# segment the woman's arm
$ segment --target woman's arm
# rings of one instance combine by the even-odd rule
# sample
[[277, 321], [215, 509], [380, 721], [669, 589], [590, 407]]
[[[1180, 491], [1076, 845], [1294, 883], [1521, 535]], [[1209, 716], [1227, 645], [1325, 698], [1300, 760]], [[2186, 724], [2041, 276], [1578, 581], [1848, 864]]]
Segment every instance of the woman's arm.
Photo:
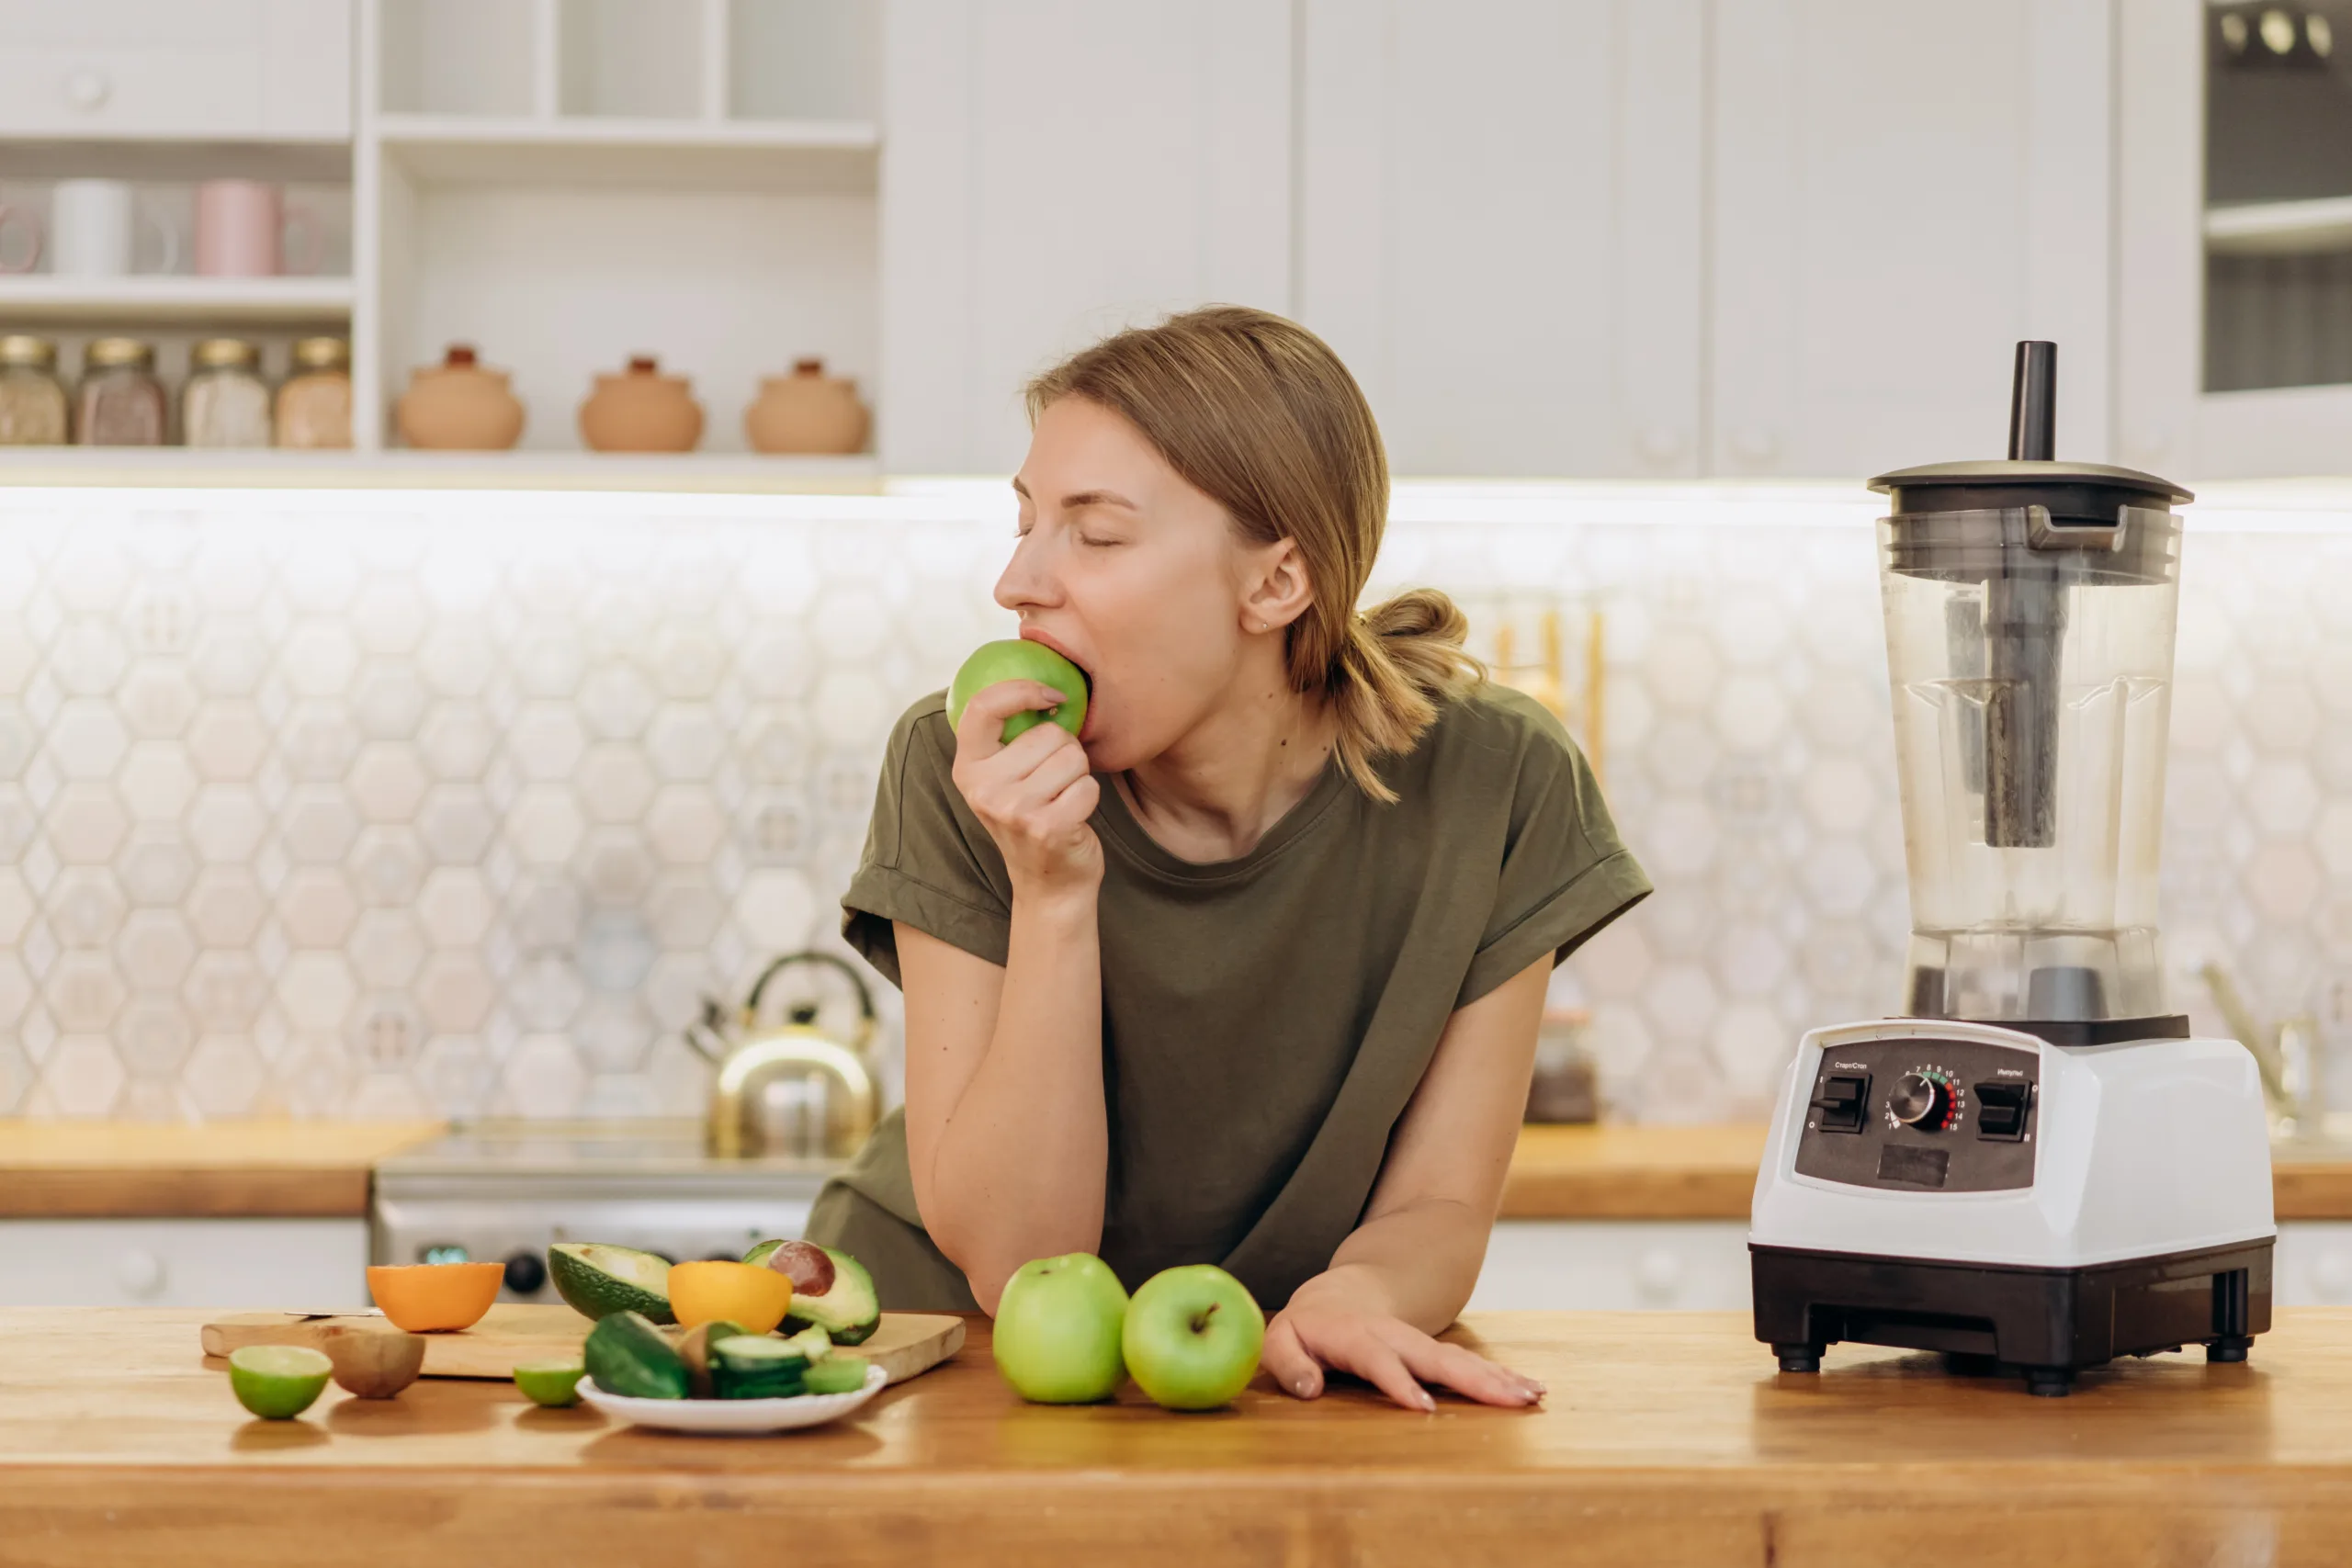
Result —
[[1536, 1037], [1553, 961], [1549, 955], [1451, 1016], [1425, 1075], [1398, 1125], [1363, 1222], [1336, 1252], [1330, 1269], [1302, 1285], [1269, 1329], [1262, 1362], [1283, 1388], [1303, 1398], [1321, 1393], [1325, 1368], [1361, 1375], [1407, 1408], [1434, 1408], [1422, 1382], [1442, 1383], [1485, 1403], [1518, 1404], [1541, 1397], [1543, 1386], [1467, 1351], [1430, 1337], [1453, 1323], [1471, 1294], [1482, 1264], [1526, 1102]]
[[1081, 908], [1064, 908], [1015, 899], [1007, 965], [1001, 968], [901, 922], [894, 922], [906, 1001], [908, 1143], [917, 1204], [933, 1243], [964, 1270], [982, 1308], [991, 1314], [1009, 1275], [1030, 1258], [1095, 1250], [1100, 1243], [1105, 1197], [1107, 1131], [1102, 1069], [1099, 950], [1091, 899]]
[[1007, 745], [998, 739], [1005, 717], [1061, 701], [1061, 694], [1027, 682], [1004, 682], [974, 695], [959, 724], [954, 782], [1002, 853], [1012, 885], [1007, 963], [1001, 967], [894, 921], [906, 1007], [908, 1145], [917, 1205], [932, 1239], [966, 1274], [979, 1304], [991, 1314], [1010, 1274], [1029, 1259], [1099, 1247], [1105, 1199], [1108, 1138], [1102, 1065], [1102, 997], [1097, 904], [1102, 853], [1088, 822], [1100, 795], [1078, 740], [1055, 724], [1037, 725]]

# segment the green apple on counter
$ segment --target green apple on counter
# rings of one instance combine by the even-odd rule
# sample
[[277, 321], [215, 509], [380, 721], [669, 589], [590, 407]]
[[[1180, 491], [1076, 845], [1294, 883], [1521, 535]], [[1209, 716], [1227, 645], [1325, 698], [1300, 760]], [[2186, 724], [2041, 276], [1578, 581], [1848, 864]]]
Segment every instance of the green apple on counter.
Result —
[[1129, 1305], [1126, 1292], [1111, 1268], [1092, 1254], [1077, 1253], [1027, 1262], [1012, 1274], [1000, 1298], [993, 1331], [993, 1354], [1001, 1375], [1025, 1400], [1043, 1404], [1082, 1404], [1109, 1399], [1125, 1379], [1121, 1334]]
[[1153, 1276], [1136, 1291], [1125, 1314], [1122, 1347], [1127, 1368], [1141, 1389], [1159, 1405], [1171, 1410], [1207, 1410], [1227, 1404], [1245, 1388], [1256, 1372], [1264, 1339], [1265, 1319], [1250, 1292], [1229, 1273], [1213, 1264], [1170, 1267]]
[[1062, 694], [1066, 700], [1052, 709], [1018, 713], [1004, 720], [1000, 740], [1006, 744], [1047, 719], [1077, 737], [1081, 730], [1088, 706], [1089, 688], [1085, 675], [1075, 664], [1041, 642], [1024, 639], [1009, 639], [985, 643], [967, 660], [955, 676], [948, 690], [946, 711], [951, 726], [959, 724], [967, 704], [979, 692], [1005, 681], [1033, 680]]

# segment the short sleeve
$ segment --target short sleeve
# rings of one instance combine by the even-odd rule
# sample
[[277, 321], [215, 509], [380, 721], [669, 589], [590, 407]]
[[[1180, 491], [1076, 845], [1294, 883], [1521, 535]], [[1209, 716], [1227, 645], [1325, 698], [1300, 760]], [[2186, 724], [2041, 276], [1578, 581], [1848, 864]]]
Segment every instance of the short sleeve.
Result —
[[1504, 849], [1492, 910], [1457, 998], [1457, 1007], [1479, 998], [1549, 953], [1561, 960], [1653, 890], [1644, 871], [1620, 840], [1591, 767], [1564, 728], [1532, 703], [1513, 702], [1521, 720], [1511, 728], [1516, 756]]
[[941, 692], [915, 703], [894, 727], [877, 784], [874, 810], [860, 866], [842, 901], [842, 932], [847, 942], [895, 985], [901, 982], [892, 921], [900, 921], [1001, 966], [1008, 954], [1011, 896], [1009, 877], [992, 840], [967, 807], [951, 777], [954, 739]]

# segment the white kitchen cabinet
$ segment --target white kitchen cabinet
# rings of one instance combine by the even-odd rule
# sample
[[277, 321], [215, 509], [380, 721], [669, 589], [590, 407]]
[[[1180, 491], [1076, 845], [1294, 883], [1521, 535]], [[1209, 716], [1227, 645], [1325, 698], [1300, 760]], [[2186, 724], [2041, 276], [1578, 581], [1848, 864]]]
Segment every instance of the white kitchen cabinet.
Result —
[[[1503, 1221], [1495, 1225], [1484, 1266], [1470, 1303], [1470, 1310], [1747, 1310], [1752, 1305], [1746, 1221]], [[2274, 1265], [2274, 1306], [2352, 1305], [2352, 1222], [2293, 1221], [2280, 1224]]]
[[1470, 1310], [1746, 1310], [1751, 1302], [1747, 1221], [1505, 1220], [1495, 1224], [1482, 1271], [1470, 1303]]
[[894, 0], [886, 21], [880, 443], [886, 469], [896, 472], [1008, 472], [1026, 449], [1022, 383], [1057, 357], [1115, 328], [1206, 300], [1288, 310], [1290, 290], [1292, 14], [1286, 0], [1124, 0], [1120, 5], [1074, 6], [1046, 0]]
[[0, 1249], [11, 1261], [0, 1273], [0, 1306], [155, 1306], [239, 1309], [337, 1310], [367, 1307], [368, 1224], [362, 1218], [0, 1219]]
[[1857, 476], [1920, 462], [2002, 455], [2012, 341], [2031, 336], [2059, 343], [2059, 455], [2099, 461], [2109, 449], [2112, 17], [2108, 0], [1747, 0], [1713, 7], [1709, 470], [1720, 475]]
[[[2211, 14], [2204, 0], [2120, 0], [2118, 9], [2117, 394], [2118, 446], [2121, 460], [2187, 480], [2343, 473], [2352, 447], [2352, 383], [2211, 391], [2206, 359], [2208, 256], [2206, 67]], [[2296, 235], [2297, 209], [2306, 213], [2352, 206], [2341, 191], [2335, 199], [2221, 210], [2212, 220], [2214, 249], [2339, 264], [2350, 239], [2341, 223]], [[2340, 285], [2331, 292], [2335, 310], [2286, 299], [2270, 322], [2222, 321], [2221, 331], [2261, 329], [2318, 339], [2346, 296]]]
[[1675, 476], [1700, 472], [1705, 6], [1688, 0], [1300, 0], [1295, 312], [1347, 360], [1375, 408], [1396, 471], [1412, 474]]
[[2323, 1221], [2293, 1221], [2281, 1224], [2274, 1260], [2274, 1306], [2340, 1306], [2352, 1303], [2352, 1222]]
[[0, 0], [0, 136], [92, 139], [178, 137], [222, 140], [343, 140], [351, 134], [352, 11], [345, 0]]

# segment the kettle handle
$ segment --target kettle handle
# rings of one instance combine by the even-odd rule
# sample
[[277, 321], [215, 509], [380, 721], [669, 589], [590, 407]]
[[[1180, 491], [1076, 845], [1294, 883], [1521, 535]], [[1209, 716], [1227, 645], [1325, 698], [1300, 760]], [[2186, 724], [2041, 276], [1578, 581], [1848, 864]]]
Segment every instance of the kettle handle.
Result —
[[854, 1047], [862, 1052], [870, 1045], [878, 1029], [878, 1017], [869, 986], [854, 966], [837, 954], [813, 950], [782, 955], [770, 963], [761, 973], [750, 989], [742, 1010], [747, 1023], [757, 1017], [760, 1003], [770, 982], [784, 969], [804, 964], [826, 964], [841, 971], [852, 983], [861, 1014]]

